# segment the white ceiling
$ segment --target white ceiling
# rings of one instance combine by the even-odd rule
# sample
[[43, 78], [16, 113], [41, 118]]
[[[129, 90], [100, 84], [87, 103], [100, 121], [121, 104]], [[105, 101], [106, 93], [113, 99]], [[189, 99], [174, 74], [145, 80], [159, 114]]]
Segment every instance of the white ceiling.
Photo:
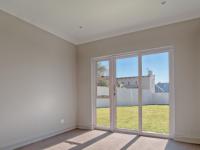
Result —
[[52, 33], [66, 40], [75, 44], [79, 44], [87, 42], [114, 36], [158, 26], [164, 25], [185, 20], [187, 20], [200, 17], [200, 0], [167, 0], [167, 3], [165, 5], [161, 5], [162, 0], [0, 0], [0, 9], [39, 27]]

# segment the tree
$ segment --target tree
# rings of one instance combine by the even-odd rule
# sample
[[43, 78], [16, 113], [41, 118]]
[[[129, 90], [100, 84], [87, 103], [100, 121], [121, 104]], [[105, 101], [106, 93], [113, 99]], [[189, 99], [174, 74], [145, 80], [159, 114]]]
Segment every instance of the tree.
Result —
[[103, 66], [99, 61], [97, 64], [97, 76], [100, 76], [101, 77], [105, 75], [106, 70], [107, 70], [105, 66]]
[[107, 70], [106, 67], [99, 62], [97, 64], [97, 77], [101, 77], [99, 78], [98, 79], [97, 86], [108, 86], [108, 81], [107, 81], [105, 77], [104, 79]]

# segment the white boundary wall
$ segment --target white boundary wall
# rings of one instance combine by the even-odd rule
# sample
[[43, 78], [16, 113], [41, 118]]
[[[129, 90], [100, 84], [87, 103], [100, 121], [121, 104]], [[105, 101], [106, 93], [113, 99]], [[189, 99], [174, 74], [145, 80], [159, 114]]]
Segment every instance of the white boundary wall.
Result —
[[[131, 106], [138, 105], [138, 89], [131, 89], [121, 88], [117, 88], [117, 105], [120, 106]], [[169, 94], [167, 93], [153, 93], [149, 90], [143, 90], [143, 98], [142, 96], [143, 105], [158, 105], [169, 104]], [[109, 100], [104, 98], [100, 99], [97, 99], [97, 107], [108, 107], [109, 105]], [[106, 87], [98, 87], [98, 95], [108, 95], [108, 88]]]

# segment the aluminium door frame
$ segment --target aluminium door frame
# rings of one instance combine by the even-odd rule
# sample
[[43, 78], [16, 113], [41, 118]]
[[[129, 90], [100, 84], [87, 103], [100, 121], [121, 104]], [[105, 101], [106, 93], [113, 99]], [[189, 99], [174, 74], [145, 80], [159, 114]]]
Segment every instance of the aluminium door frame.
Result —
[[[91, 115], [92, 119], [91, 128], [94, 129], [108, 130], [114, 132], [132, 133], [140, 135], [156, 137], [169, 138], [174, 138], [175, 128], [175, 109], [174, 88], [174, 50], [173, 46], [167, 46], [163, 47], [157, 48], [143, 50], [139, 50], [117, 54], [98, 57], [92, 58], [91, 61], [91, 93], [92, 113]], [[142, 90], [141, 86], [142, 76], [142, 56], [150, 54], [162, 53], [164, 52], [168, 52], [169, 66], [169, 104], [170, 108], [169, 115], [169, 134], [167, 135], [158, 133], [146, 132], [142, 131]], [[117, 129], [116, 126], [116, 96], [114, 96], [114, 89], [116, 69], [116, 58], [123, 58], [130, 57], [133, 56], [137, 56], [138, 58], [138, 77], [139, 85], [138, 96], [139, 112], [138, 110], [139, 116], [139, 126], [138, 131], [126, 129]], [[96, 126], [96, 63], [97, 61], [101, 61], [103, 60], [109, 60], [110, 64], [109, 67], [110, 85], [109, 95], [110, 97], [110, 128], [108, 128], [100, 127]]]
[[[92, 105], [92, 125], [91, 129], [96, 129], [112, 131], [113, 125], [113, 111], [112, 106], [113, 106], [112, 102], [113, 96], [113, 91], [111, 87], [112, 83], [112, 78], [113, 74], [112, 67], [112, 57], [108, 56], [102, 56], [104, 57], [100, 57], [92, 58], [91, 63], [92, 66], [91, 71], [91, 79], [92, 77], [91, 85], [91, 89]], [[96, 125], [96, 103], [97, 91], [96, 74], [96, 65], [97, 61], [108, 61], [109, 63], [109, 101], [110, 115], [110, 119], [109, 117], [110, 122], [110, 126], [109, 128], [105, 127], [99, 126]]]

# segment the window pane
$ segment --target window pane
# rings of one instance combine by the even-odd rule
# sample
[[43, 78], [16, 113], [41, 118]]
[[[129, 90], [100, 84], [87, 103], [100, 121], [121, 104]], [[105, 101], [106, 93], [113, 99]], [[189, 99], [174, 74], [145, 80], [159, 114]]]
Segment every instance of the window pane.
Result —
[[96, 65], [97, 70], [96, 75], [96, 81], [97, 85], [96, 90], [97, 90], [96, 105], [96, 122], [97, 126], [104, 127], [110, 127], [110, 105], [109, 88], [109, 61], [98, 61]]
[[167, 52], [163, 53], [161, 53], [146, 55], [142, 56], [142, 121], [143, 131], [160, 133], [167, 134], [169, 133], [169, 66], [168, 57], [169, 57]]
[[116, 60], [116, 87], [116, 95], [117, 99], [116, 118], [117, 128], [125, 129], [138, 130], [138, 57], [128, 57], [126, 58], [120, 58]]

